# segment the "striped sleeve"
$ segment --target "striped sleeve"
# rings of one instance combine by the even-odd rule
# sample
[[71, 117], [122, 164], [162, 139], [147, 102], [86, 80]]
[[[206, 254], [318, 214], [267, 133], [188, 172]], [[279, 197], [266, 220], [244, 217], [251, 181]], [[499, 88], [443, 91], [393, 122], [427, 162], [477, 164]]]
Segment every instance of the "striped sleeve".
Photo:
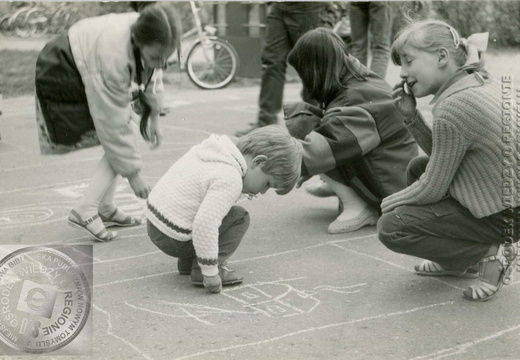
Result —
[[302, 175], [312, 175], [322, 173], [344, 165], [353, 160], [366, 154], [375, 148], [380, 144], [381, 140], [375, 121], [371, 114], [366, 110], [360, 107], [342, 107], [328, 110], [323, 119], [319, 127], [309, 133], [302, 142], [304, 153], [303, 158]]

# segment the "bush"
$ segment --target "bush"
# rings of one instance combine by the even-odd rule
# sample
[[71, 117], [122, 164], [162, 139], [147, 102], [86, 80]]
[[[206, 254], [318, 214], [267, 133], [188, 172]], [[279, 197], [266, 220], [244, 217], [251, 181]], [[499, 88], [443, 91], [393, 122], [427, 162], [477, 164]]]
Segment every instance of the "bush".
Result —
[[473, 33], [482, 32], [490, 32], [490, 41], [501, 47], [512, 47], [520, 45], [520, 5], [520, 1], [482, 0], [484, 1], [418, 1], [396, 2], [392, 4], [394, 12], [393, 37], [406, 22], [404, 14], [409, 13], [413, 19], [436, 18], [445, 21], [459, 31], [462, 37], [467, 37]]
[[[18, 1], [4, 2], [0, 1], [0, 18], [13, 14], [22, 7], [35, 5], [40, 6], [48, 10], [50, 14], [62, 5], [77, 9], [76, 20], [112, 13], [118, 13], [134, 11], [130, 5], [130, 1], [122, 1], [118, 2], [112, 1], [108, 2], [86, 1], [52, 2], [30, 2]], [[178, 10], [182, 25], [183, 32], [195, 26], [189, 2], [185, 1], [172, 1], [173, 6]], [[202, 6], [207, 9], [212, 5], [206, 1]]]

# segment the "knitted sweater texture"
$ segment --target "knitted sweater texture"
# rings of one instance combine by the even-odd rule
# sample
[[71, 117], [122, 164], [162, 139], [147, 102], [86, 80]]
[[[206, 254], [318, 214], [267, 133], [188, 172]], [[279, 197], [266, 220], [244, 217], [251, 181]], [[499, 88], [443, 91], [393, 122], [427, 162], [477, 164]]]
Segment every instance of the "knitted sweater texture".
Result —
[[148, 198], [145, 214], [148, 220], [167, 236], [180, 241], [192, 241], [197, 255], [198, 262], [204, 275], [211, 276], [218, 274], [218, 231], [223, 219], [241, 195], [243, 186], [243, 177], [247, 170], [247, 163], [239, 150], [228, 137], [224, 136], [211, 135], [210, 137], [192, 148], [170, 168], [153, 189]]
[[453, 84], [441, 94], [433, 110], [433, 124], [431, 130], [419, 112], [407, 127], [414, 136], [417, 142], [430, 158], [425, 172], [418, 181], [405, 189], [390, 196], [384, 200], [383, 206], [393, 208], [403, 205], [418, 205], [435, 203], [448, 194], [469, 210], [477, 218], [482, 218], [499, 212], [508, 207], [518, 206], [511, 200], [516, 198], [514, 185], [510, 197], [504, 197], [503, 190], [506, 169], [517, 169], [515, 155], [505, 159], [503, 153], [506, 144], [502, 138], [504, 130], [502, 89], [498, 83], [487, 79], [482, 85], [474, 75], [467, 75]]

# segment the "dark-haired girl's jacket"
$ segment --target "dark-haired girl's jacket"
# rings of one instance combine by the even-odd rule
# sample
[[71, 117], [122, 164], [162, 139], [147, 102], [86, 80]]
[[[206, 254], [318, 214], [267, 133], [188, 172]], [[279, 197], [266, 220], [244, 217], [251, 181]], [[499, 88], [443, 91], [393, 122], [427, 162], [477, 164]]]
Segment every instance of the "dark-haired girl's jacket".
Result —
[[393, 104], [390, 85], [371, 72], [366, 82], [350, 77], [346, 80], [346, 88], [324, 110], [306, 103], [300, 103], [285, 107], [286, 124], [291, 134], [301, 140], [304, 150], [302, 169], [302, 176], [331, 172], [340, 173], [343, 181], [349, 185], [361, 184], [375, 196], [375, 202], [406, 187], [406, 169], [410, 160], [418, 155], [418, 149], [414, 139], [404, 126], [403, 117]]

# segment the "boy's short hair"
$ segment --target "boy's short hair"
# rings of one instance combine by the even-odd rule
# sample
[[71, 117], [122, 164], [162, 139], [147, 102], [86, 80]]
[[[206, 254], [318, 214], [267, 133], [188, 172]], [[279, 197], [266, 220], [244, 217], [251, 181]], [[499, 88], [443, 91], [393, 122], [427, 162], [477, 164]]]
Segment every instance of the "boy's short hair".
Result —
[[268, 158], [262, 167], [263, 172], [273, 176], [282, 183], [282, 188], [276, 189], [277, 194], [282, 195], [286, 194], [291, 191], [300, 176], [302, 156], [303, 151], [301, 143], [290, 135], [286, 128], [276, 125], [268, 125], [254, 130], [239, 139], [237, 143], [237, 147], [243, 155], [249, 155], [254, 158], [259, 155], [264, 155]]

